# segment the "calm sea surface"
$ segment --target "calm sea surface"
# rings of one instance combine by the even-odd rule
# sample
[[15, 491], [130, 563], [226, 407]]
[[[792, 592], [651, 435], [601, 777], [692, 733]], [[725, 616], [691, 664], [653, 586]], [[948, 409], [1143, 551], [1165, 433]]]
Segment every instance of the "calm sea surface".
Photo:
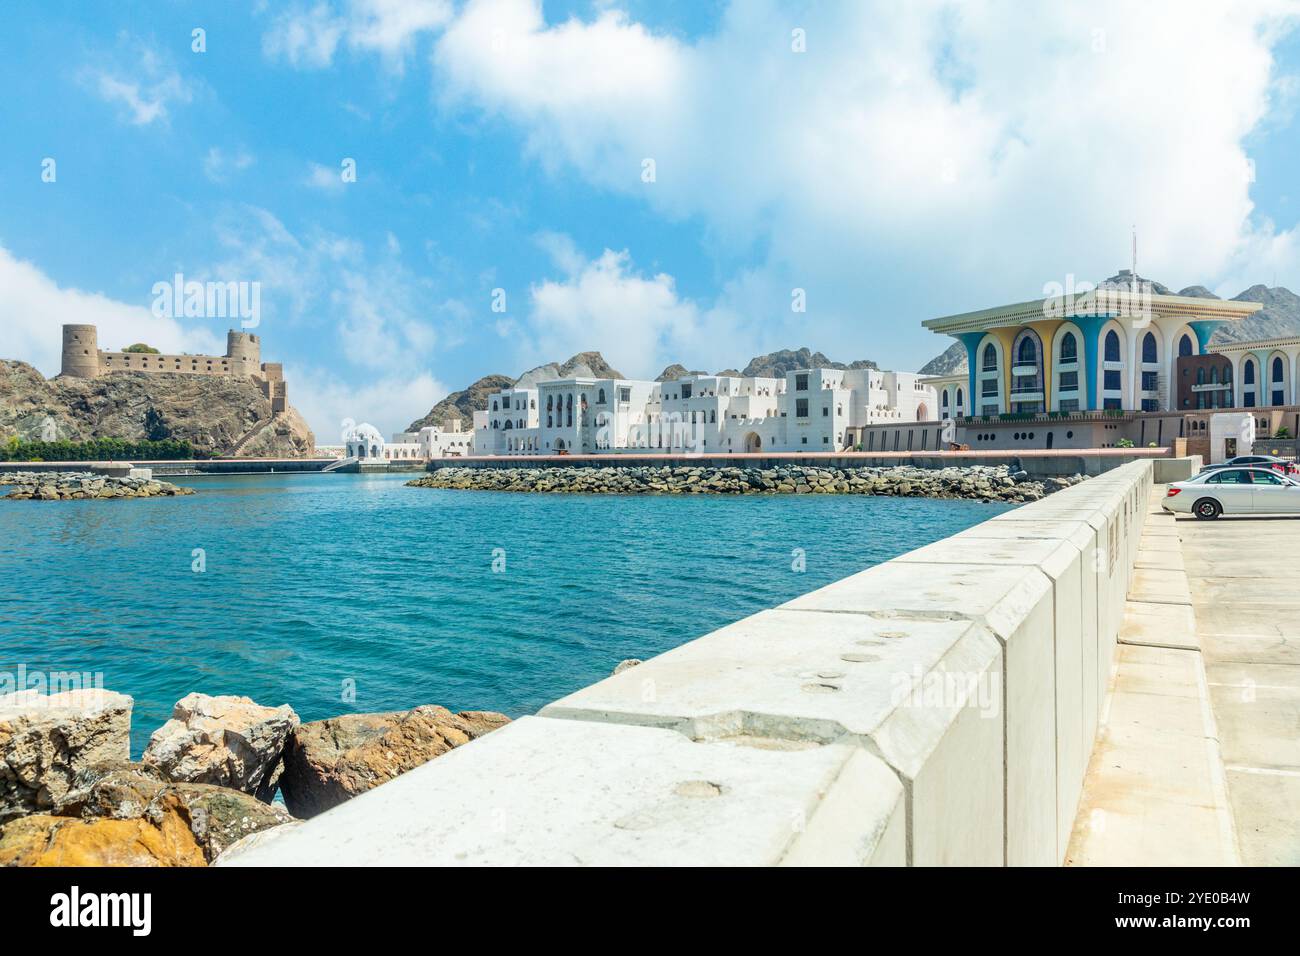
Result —
[[[1007, 505], [852, 496], [694, 497], [551, 496], [406, 488], [403, 476], [332, 475], [182, 479], [200, 493], [181, 499], [52, 503], [0, 501], [0, 672], [102, 672], [105, 687], [134, 696], [133, 749], [137, 754], [180, 697], [191, 691], [246, 695], [264, 704], [291, 704], [304, 720], [437, 703], [453, 709], [492, 709], [517, 717], [606, 675], [624, 657], [647, 658], [736, 620], [991, 517]], [[803, 549], [806, 571], [793, 572], [794, 549]], [[194, 549], [203, 549], [206, 570], [196, 573]], [[494, 552], [504, 559], [504, 573], [493, 573]]]

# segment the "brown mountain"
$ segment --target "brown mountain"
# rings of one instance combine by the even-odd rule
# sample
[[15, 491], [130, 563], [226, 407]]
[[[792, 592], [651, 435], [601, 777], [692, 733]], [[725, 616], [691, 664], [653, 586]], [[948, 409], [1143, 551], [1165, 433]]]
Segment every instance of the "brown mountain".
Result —
[[659, 383], [674, 381], [683, 377], [695, 375], [707, 375], [707, 372], [699, 371], [693, 371], [686, 369], [683, 365], [674, 363], [666, 367], [660, 375], [654, 380]]
[[56, 439], [75, 441], [112, 437], [131, 441], [170, 438], [189, 441], [195, 449], [217, 455], [228, 454], [244, 436], [250, 436], [237, 452], [242, 457], [308, 457], [314, 453], [315, 441], [312, 431], [292, 407], [258, 431], [253, 429], [271, 418], [271, 404], [254, 382], [236, 377], [124, 372], [88, 379], [61, 376], [47, 381], [34, 367], [23, 362], [0, 360], [0, 438], [41, 439], [51, 428]]
[[795, 350], [780, 350], [752, 358], [740, 375], [746, 377], [764, 377], [779, 378], [784, 376], [787, 372], [799, 369], [812, 369], [829, 368], [843, 370], [873, 368], [879, 367], [873, 360], [858, 360], [846, 365], [832, 361], [820, 352], [811, 352], [807, 347]]
[[442, 427], [445, 422], [453, 419], [461, 421], [462, 430], [473, 431], [473, 411], [486, 409], [489, 394], [500, 389], [510, 387], [515, 379], [499, 374], [491, 374], [481, 378], [465, 389], [451, 393], [436, 404], [426, 415], [407, 426], [407, 431], [416, 432], [427, 426]]

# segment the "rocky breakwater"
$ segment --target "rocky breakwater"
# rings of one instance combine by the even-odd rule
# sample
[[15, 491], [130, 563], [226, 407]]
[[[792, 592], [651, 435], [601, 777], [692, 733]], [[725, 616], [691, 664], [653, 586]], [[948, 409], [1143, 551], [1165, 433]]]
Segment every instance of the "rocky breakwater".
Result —
[[153, 479], [96, 475], [84, 472], [17, 472], [0, 476], [0, 485], [11, 486], [7, 498], [13, 500], [45, 500], [121, 499], [189, 495], [194, 494], [193, 489]]
[[[152, 736], [140, 762], [129, 760], [131, 697], [95, 689], [45, 695], [32, 690], [0, 697], [0, 865], [203, 866], [297, 825], [296, 816], [311, 816], [509, 722], [503, 715], [487, 712], [453, 713], [435, 705], [386, 714], [356, 714], [302, 725], [290, 706], [265, 707], [245, 697], [189, 694], [175, 705], [172, 718]], [[289, 809], [271, 800], [281, 789]]]
[[954, 498], [1009, 502], [1029, 502], [1084, 480], [1081, 475], [1033, 480], [1004, 466], [976, 466], [927, 469], [908, 466], [888, 467], [826, 467], [794, 465], [769, 468], [678, 465], [674, 466], [499, 468], [443, 467], [406, 484], [413, 487], [551, 493], [660, 494], [853, 494], [937, 498]]

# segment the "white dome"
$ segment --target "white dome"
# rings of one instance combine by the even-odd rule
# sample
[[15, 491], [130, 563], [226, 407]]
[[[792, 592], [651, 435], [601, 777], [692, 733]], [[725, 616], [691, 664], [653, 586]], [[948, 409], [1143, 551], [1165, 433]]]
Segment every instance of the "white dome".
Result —
[[345, 440], [348, 457], [354, 457], [362, 459], [376, 459], [383, 458], [386, 442], [378, 429], [368, 423], [362, 423], [355, 426], [346, 433]]
[[360, 423], [349, 430], [345, 438], [346, 441], [365, 441], [369, 443], [377, 441], [382, 444], [384, 440], [379, 430], [369, 423]]

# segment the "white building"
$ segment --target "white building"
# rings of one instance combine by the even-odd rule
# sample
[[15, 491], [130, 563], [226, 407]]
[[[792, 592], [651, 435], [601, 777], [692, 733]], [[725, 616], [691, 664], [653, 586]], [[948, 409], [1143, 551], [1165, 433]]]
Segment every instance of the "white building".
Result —
[[462, 431], [460, 420], [452, 419], [444, 423], [443, 427], [427, 426], [416, 432], [397, 432], [383, 449], [385, 458], [390, 461], [425, 461], [437, 458], [466, 457], [472, 454], [473, 432]]
[[853, 370], [817, 369], [792, 371], [780, 378], [694, 375], [667, 382], [586, 378], [570, 378], [539, 383], [534, 387], [504, 389], [490, 396], [488, 410], [475, 415], [474, 455], [531, 455], [632, 453], [643, 450], [698, 454], [776, 451], [840, 452], [857, 446], [866, 425], [938, 420], [938, 397], [935, 389], [915, 374], [867, 369]]
[[344, 435], [345, 447], [345, 457], [356, 458], [362, 462], [377, 462], [386, 460], [385, 451], [388, 446], [378, 429], [368, 423], [361, 423], [350, 428]]
[[939, 420], [960, 418], [970, 414], [967, 398], [968, 386], [968, 376], [966, 372], [940, 376], [927, 376], [922, 381], [934, 388], [938, 397], [938, 416]]

